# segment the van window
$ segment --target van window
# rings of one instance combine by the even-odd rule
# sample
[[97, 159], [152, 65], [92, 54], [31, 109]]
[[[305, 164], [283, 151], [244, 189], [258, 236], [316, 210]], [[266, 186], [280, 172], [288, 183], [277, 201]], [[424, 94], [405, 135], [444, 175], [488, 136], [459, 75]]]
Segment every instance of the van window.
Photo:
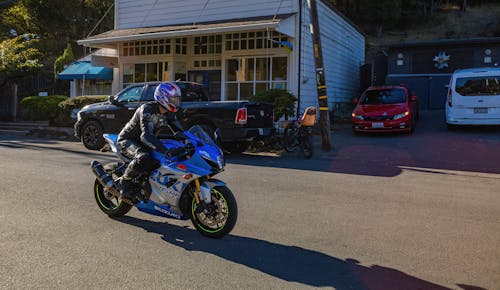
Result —
[[379, 90], [370, 90], [365, 92], [361, 99], [360, 104], [365, 105], [374, 105], [391, 104], [395, 104], [402, 103], [406, 102], [405, 91], [402, 89], [381, 89]]
[[455, 88], [456, 92], [463, 96], [468, 96], [491, 95], [500, 95], [500, 76], [485, 76], [481, 77], [477, 77], [457, 78]]

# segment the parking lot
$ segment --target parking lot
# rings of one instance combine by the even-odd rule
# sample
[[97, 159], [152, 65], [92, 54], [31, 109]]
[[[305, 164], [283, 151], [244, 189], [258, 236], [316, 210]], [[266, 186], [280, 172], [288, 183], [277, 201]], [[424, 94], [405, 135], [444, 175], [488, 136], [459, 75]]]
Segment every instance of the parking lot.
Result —
[[113, 154], [86, 151], [80, 143], [0, 135], [1, 176], [0, 195], [0, 288], [108, 288], [227, 289], [242, 288], [297, 289], [321, 287], [345, 289], [497, 289], [500, 284], [500, 202], [500, 128], [468, 128], [447, 132], [442, 111], [423, 112], [415, 134], [353, 135], [348, 124], [335, 126], [332, 135], [333, 152], [321, 152], [318, 142], [314, 158], [308, 161], [293, 153], [281, 157], [247, 154], [228, 157], [226, 171], [219, 176], [235, 193], [239, 209], [239, 221], [231, 235], [217, 241], [199, 236], [190, 223], [152, 217], [132, 210], [127, 218], [111, 220], [100, 212], [92, 196], [93, 176], [89, 168], [90, 160], [113, 161]]

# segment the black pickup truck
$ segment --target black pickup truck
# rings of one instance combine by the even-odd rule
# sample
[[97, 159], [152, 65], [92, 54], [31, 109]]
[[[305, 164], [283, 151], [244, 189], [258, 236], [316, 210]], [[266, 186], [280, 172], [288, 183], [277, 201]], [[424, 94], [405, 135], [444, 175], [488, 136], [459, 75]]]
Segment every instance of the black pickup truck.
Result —
[[[249, 142], [257, 138], [264, 138], [272, 134], [274, 130], [273, 123], [273, 108], [271, 104], [246, 101], [212, 101], [209, 96], [205, 87], [199, 84], [187, 82], [175, 82], [182, 90], [181, 107], [178, 113], [178, 117], [182, 125], [187, 129], [196, 124], [201, 125], [207, 133], [212, 134], [218, 127], [222, 132], [221, 136], [224, 148], [232, 152], [244, 151]], [[148, 82], [135, 84], [127, 87], [114, 96], [110, 96], [108, 101], [85, 106], [77, 113], [77, 121], [74, 127], [75, 136], [80, 139], [86, 148], [93, 150], [100, 150], [105, 144], [102, 133], [118, 133], [129, 120], [140, 105], [153, 100], [154, 91], [159, 82]]]

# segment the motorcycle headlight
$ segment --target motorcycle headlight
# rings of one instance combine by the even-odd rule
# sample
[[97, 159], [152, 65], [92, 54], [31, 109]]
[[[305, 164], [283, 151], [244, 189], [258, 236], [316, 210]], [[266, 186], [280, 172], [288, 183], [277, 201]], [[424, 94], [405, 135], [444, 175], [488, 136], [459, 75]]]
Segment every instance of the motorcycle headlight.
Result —
[[224, 167], [225, 163], [224, 157], [222, 156], [218, 156], [217, 158], [217, 162], [220, 169], [222, 169]]
[[405, 117], [409, 115], [409, 112], [407, 111], [405, 112], [400, 114], [396, 114], [393, 119], [393, 120], [397, 120]]

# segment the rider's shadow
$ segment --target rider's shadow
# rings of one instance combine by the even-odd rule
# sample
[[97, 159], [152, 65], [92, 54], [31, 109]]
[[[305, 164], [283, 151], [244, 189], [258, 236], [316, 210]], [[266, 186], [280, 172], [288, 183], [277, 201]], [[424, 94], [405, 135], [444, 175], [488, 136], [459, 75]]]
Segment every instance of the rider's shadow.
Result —
[[225, 259], [260, 271], [286, 281], [299, 283], [315, 287], [333, 287], [340, 290], [345, 289], [394, 290], [398, 289], [413, 290], [421, 289], [432, 290], [450, 289], [445, 287], [420, 279], [394, 269], [376, 265], [364, 266], [354, 259], [348, 259], [344, 260], [316, 251], [294, 246], [288, 246], [252, 238], [230, 235], [218, 240], [203, 237], [194, 229], [163, 223], [144, 220], [132, 217], [124, 217], [117, 220], [125, 223], [142, 228], [147, 231], [162, 235], [162, 239], [169, 243], [183, 248], [188, 251], [198, 251], [212, 254]]

